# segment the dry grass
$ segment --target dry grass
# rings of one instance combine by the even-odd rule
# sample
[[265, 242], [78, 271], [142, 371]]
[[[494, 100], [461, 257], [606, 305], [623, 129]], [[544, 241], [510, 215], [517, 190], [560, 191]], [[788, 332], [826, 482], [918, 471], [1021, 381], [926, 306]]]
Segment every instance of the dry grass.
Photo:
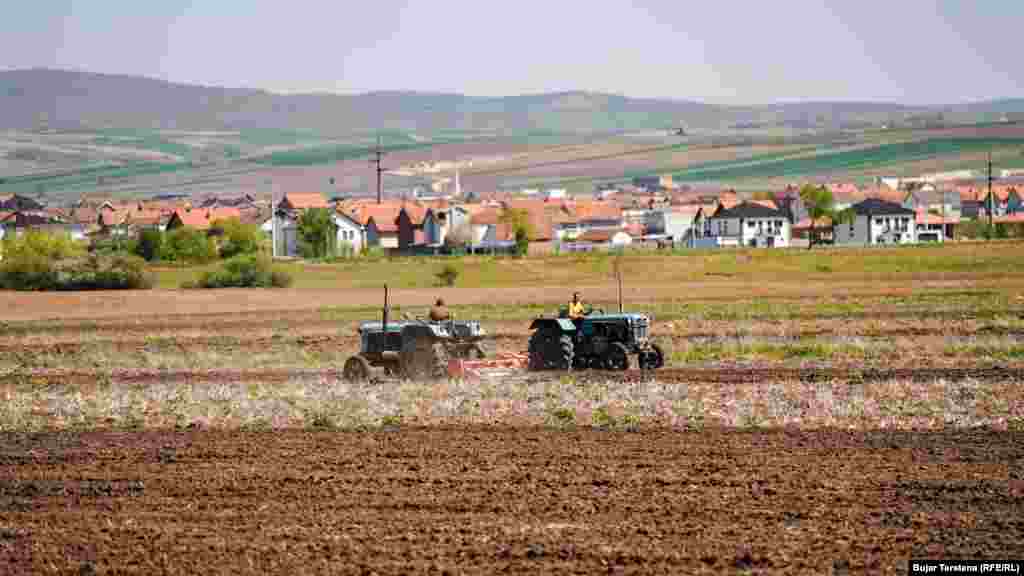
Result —
[[30, 382], [0, 387], [0, 431], [81, 430], [102, 428], [169, 429], [193, 426], [232, 429], [300, 427], [354, 429], [401, 425], [466, 425], [634, 428], [643, 427], [695, 428], [712, 427], [751, 428], [776, 427], [917, 430], [974, 428], [1017, 429], [1024, 423], [1024, 392], [1018, 384], [938, 380], [921, 384], [896, 380], [865, 384], [840, 381], [814, 384], [776, 381], [747, 386], [613, 382], [579, 385], [570, 376], [541, 382], [518, 380], [483, 383], [448, 382], [440, 384], [406, 383], [397, 386], [357, 385], [322, 379], [298, 379], [282, 384], [193, 384], [173, 381], [144, 387], [100, 381], [92, 390], [62, 386], [44, 387]]

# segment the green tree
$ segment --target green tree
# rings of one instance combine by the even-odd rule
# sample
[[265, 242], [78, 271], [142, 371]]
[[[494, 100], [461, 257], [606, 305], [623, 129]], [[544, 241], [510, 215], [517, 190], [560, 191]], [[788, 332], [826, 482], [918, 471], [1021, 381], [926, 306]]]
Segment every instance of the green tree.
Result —
[[160, 253], [160, 258], [169, 261], [205, 263], [215, 260], [217, 256], [216, 242], [205, 233], [188, 226], [184, 226], [173, 230], [166, 234]]
[[337, 232], [337, 228], [330, 210], [325, 208], [306, 209], [301, 215], [298, 221], [298, 238], [303, 256], [309, 258], [322, 258], [334, 254]]
[[243, 223], [237, 218], [213, 221], [211, 228], [220, 239], [220, 257], [227, 259], [238, 255], [255, 253], [259, 250], [262, 233], [257, 225]]
[[527, 210], [523, 209], [507, 208], [501, 211], [499, 218], [500, 222], [510, 225], [514, 232], [518, 233], [521, 229], [526, 236], [527, 241], [535, 239], [536, 230], [534, 230]]
[[516, 255], [523, 256], [527, 255], [529, 247], [529, 241], [528, 232], [526, 227], [517, 227], [515, 231], [515, 235]]
[[164, 236], [162, 231], [155, 229], [144, 229], [139, 233], [137, 241], [134, 248], [134, 253], [148, 261], [154, 261], [160, 259]]
[[799, 193], [808, 213], [810, 220], [810, 225], [808, 249], [812, 248], [815, 244], [820, 243], [819, 231], [817, 227], [817, 221], [825, 219], [830, 220], [833, 226], [845, 222], [851, 221], [855, 215], [852, 210], [836, 211], [833, 193], [825, 186], [816, 186], [808, 184], [801, 188]]

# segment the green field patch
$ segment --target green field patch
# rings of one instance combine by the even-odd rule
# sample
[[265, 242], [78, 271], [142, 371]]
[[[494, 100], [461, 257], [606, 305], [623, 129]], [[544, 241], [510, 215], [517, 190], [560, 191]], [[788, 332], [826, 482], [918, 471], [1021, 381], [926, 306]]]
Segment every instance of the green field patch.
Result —
[[715, 163], [701, 164], [673, 174], [673, 179], [685, 181], [721, 180], [802, 176], [819, 173], [854, 171], [967, 153], [985, 151], [995, 148], [1018, 147], [1024, 146], [1024, 138], [934, 138], [916, 141], [884, 144], [868, 148], [833, 152], [825, 152], [811, 157], [767, 159], [756, 163], [740, 161], [731, 164]]

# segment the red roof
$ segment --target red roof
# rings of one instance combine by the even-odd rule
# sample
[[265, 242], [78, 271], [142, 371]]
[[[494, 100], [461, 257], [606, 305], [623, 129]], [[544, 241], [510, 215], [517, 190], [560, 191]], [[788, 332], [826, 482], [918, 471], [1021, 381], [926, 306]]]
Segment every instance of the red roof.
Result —
[[219, 208], [190, 209], [192, 210], [180, 209], [175, 211], [172, 217], [180, 221], [183, 226], [188, 226], [200, 230], [207, 230], [213, 222], [217, 220], [223, 220], [233, 218], [240, 218], [241, 215], [239, 209], [232, 207], [221, 207]]
[[292, 209], [299, 210], [318, 208], [330, 208], [329, 204], [326, 198], [320, 193], [314, 192], [312, 193], [287, 193], [282, 201], [283, 205]]
[[351, 217], [362, 225], [367, 225], [371, 219], [374, 221], [379, 231], [398, 231], [397, 218], [402, 207], [401, 203], [393, 202], [379, 204], [373, 203], [360, 205], [352, 208], [348, 211], [341, 212]]
[[772, 200], [751, 200], [752, 203], [761, 205], [772, 209], [777, 210], [778, 208], [777, 204]]
[[614, 203], [608, 202], [577, 202], [574, 204], [567, 204], [569, 214], [574, 214], [578, 220], [618, 220], [622, 218], [622, 211], [620, 207]]

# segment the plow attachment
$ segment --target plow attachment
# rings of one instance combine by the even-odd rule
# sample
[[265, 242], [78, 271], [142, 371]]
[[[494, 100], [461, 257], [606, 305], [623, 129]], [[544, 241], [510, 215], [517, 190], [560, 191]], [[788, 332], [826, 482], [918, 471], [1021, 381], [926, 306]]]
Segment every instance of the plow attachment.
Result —
[[474, 360], [453, 358], [449, 360], [448, 371], [450, 378], [472, 380], [491, 379], [524, 374], [528, 366], [528, 355], [524, 353], [502, 353], [490, 358], [479, 360]]

